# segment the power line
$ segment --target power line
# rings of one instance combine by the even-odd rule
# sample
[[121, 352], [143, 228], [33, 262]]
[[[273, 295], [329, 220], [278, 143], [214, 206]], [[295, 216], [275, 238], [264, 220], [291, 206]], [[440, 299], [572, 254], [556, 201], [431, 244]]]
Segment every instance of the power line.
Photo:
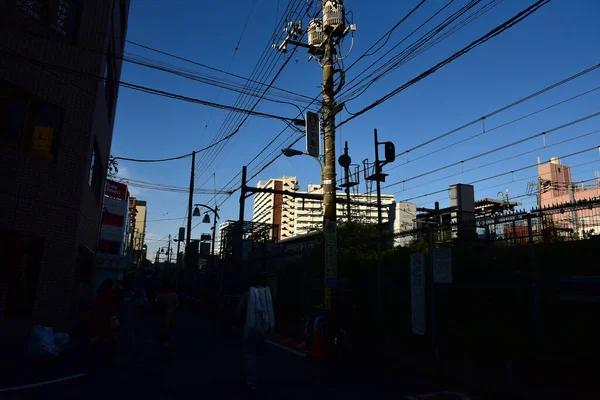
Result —
[[[487, 133], [536, 114], [547, 110], [551, 108], [598, 90], [598, 88], [595, 88], [554, 104], [498, 126], [491, 129], [485, 129], [485, 121], [490, 118], [519, 105], [559, 87], [588, 74], [600, 68], [600, 63], [599, 63], [564, 79], [517, 100], [509, 104], [495, 110], [449, 131], [420, 143], [408, 149], [396, 154], [396, 157], [407, 156], [412, 152], [456, 133], [477, 124], [483, 124], [483, 132], [431, 152], [402, 164], [390, 167], [388, 171], [393, 170], [407, 164], [437, 153], [447, 148], [479, 136], [484, 133]], [[359, 169], [360, 173], [364, 172], [364, 169]]]
[[456, 166], [462, 165], [466, 162], [474, 160], [494, 153], [525, 142], [565, 128], [576, 124], [596, 117], [600, 115], [600, 111], [586, 116], [538, 133], [519, 140], [515, 141], [509, 143], [462, 160], [425, 172], [385, 186], [381, 188], [384, 189], [416, 179]]
[[[205, 155], [199, 160], [197, 166], [204, 162], [205, 166], [203, 170], [199, 168], [199, 172], [197, 176], [197, 180], [200, 179], [217, 156], [224, 148], [225, 144], [223, 144], [215, 151], [213, 151], [211, 155]], [[271, 85], [273, 84], [285, 66], [291, 59], [296, 49], [294, 51], [286, 60], [284, 64], [275, 75], [275, 76], [271, 81]], [[228, 123], [231, 124], [235, 123], [232, 119], [230, 114], [221, 127], [221, 132]], [[271, 51], [271, 44], [269, 43], [264, 50], [260, 60], [262, 60], [264, 55]], [[243, 119], [238, 126], [240, 128], [247, 121]], [[239, 96], [235, 103], [243, 101], [242, 96]], [[254, 107], [255, 107], [259, 104], [260, 98], [255, 102]], [[301, 4], [296, 5], [296, 10], [300, 8]], [[279, 59], [280, 56], [278, 52], [275, 59]], [[292, 4], [290, 3], [287, 9], [291, 9]], [[285, 25], [285, 20], [282, 20], [282, 26]], [[258, 63], [253, 73], [258, 69]], [[218, 134], [214, 137], [217, 138]], [[283, 13], [285, 15], [287, 11]], [[264, 66], [263, 68], [260, 70], [264, 70]]]
[[551, 0], [539, 0], [527, 8], [481, 37], [428, 70], [422, 73], [416, 77], [390, 92], [366, 107], [350, 116], [349, 118], [339, 124], [338, 127], [345, 124], [385, 102], [407, 88], [434, 73], [441, 68], [447, 65], [473, 49], [484, 43], [514, 26], [538, 10], [543, 6], [547, 4]]
[[[113, 58], [144, 67], [150, 68], [173, 74], [188, 79], [229, 90], [245, 93], [240, 85], [207, 75], [202, 75], [195, 71], [146, 57], [124, 52], [120, 53], [114, 51], [109, 54]], [[248, 82], [264, 85], [266, 84], [256, 81], [249, 80], [248, 78], [238, 75], [175, 55], [141, 44], [130, 41], [127, 42], [145, 49], [165, 55], [211, 70]], [[284, 89], [272, 87], [272, 91], [286, 93], [295, 97], [285, 96], [280, 94], [279, 97], [286, 98], [296, 101], [302, 101], [306, 102], [310, 97]], [[21, 27], [10, 27], [15, 31], [59, 44], [64, 45], [62, 41], [37, 34]], [[105, 56], [109, 55], [107, 50], [79, 44], [78, 48], [99, 54]], [[293, 104], [270, 97], [266, 96], [265, 100], [286, 104]], [[107, 36], [102, 33], [99, 33], [100, 36]]]
[[[410, 33], [351, 80], [343, 93], [346, 97], [341, 100], [344, 102], [348, 102], [362, 95], [370, 86], [383, 77], [449, 37], [486, 13], [502, 2], [504, 0], [491, 0], [473, 13], [448, 30], [436, 38], [434, 37], [440, 33], [479, 3], [482, 0], [472, 0], [467, 4], [452, 14], [443, 21], [416, 40], [399, 53], [385, 62], [367, 75], [358, 82], [352, 85], [358, 78], [382, 60], [405, 41], [436, 17], [455, 1], [451, 0], [428, 19]], [[368, 82], [364, 84], [370, 77], [375, 77]]]
[[401, 164], [388, 168], [389, 171], [396, 169], [400, 167], [417, 161], [453, 147], [494, 131], [505, 127], [509, 125], [553, 108], [596, 91], [600, 90], [600, 86], [596, 88], [583, 92], [569, 98], [553, 104], [525, 115], [499, 125], [490, 129], [483, 128], [482, 132], [470, 136], [466, 138], [437, 149]]
[[393, 193], [393, 194], [397, 194], [402, 192], [411, 190], [416, 188], [421, 187], [437, 182], [456, 176], [461, 175], [465, 173], [476, 171], [490, 166], [505, 162], [508, 160], [513, 159], [552, 147], [560, 145], [587, 137], [600, 132], [600, 130], [596, 130], [575, 137], [563, 140], [553, 144], [548, 145], [544, 145], [539, 148], [524, 152], [508, 157], [503, 158], [499, 160], [474, 167], [467, 170], [462, 171], [448, 175], [444, 177], [433, 180], [426, 183], [421, 184], [407, 188], [403, 189]]
[[[490, 176], [467, 183], [471, 185], [493, 179], [525, 170], [531, 168], [537, 167], [539, 163], [535, 163], [508, 171]], [[561, 156], [558, 158], [564, 159], [589, 152], [594, 150], [597, 151], [600, 146], [595, 146], [588, 148], [572, 153]], [[401, 200], [399, 202], [403, 202], [426, 197], [436, 194], [447, 192], [449, 188], [444, 188], [446, 189], [439, 190]], [[551, 160], [547, 161], [550, 162]]]
[[[520, 182], [531, 180], [540, 177], [540, 173], [535, 175], [529, 176], [523, 178], [515, 179], [511, 180], [510, 182], [506, 182], [498, 183], [482, 188], [478, 188], [478, 191], [482, 191], [508, 185], [515, 183]], [[570, 166], [571, 170], [578, 167], [591, 164], [600, 162], [600, 160], [593, 160], [582, 163]], [[430, 204], [436, 201], [441, 201], [448, 200], [445, 198], [438, 198], [436, 200], [418, 204], [417, 206], [422, 206]], [[586, 170], [579, 173], [594, 172], [594, 170]], [[439, 193], [449, 190], [447, 189], [437, 192]], [[545, 173], [541, 176], [548, 175], [548, 173]]]
[[[271, 43], [269, 42], [265, 47], [260, 57], [251, 74], [251, 78], [255, 79], [255, 77], [260, 76], [265, 77], [271, 74], [275, 65], [282, 55], [280, 53], [274, 54], [271, 51]], [[196, 179], [200, 180], [208, 168], [224, 148], [226, 141], [224, 141], [217, 149], [202, 155], [197, 162], [197, 174]], [[237, 129], [241, 129], [247, 118], [240, 121], [239, 115], [235, 117], [230, 112], [213, 139], [213, 143], [223, 136], [224, 132], [237, 124]], [[241, 95], [236, 99], [235, 105], [245, 104], [246, 108], [250, 101], [247, 96]], [[257, 106], [262, 98], [266, 94], [266, 90], [263, 90], [258, 99], [254, 104], [253, 109]], [[281, 72], [283, 68], [280, 69], [267, 87], [271, 87]], [[248, 86], [247, 89], [258, 93], [259, 89]], [[286, 11], [291, 9], [293, 3], [290, 2]], [[282, 19], [281, 26], [285, 25], [285, 20]], [[291, 55], [285, 62], [285, 65], [291, 59]], [[302, 5], [298, 4], [296, 10]]]
[[[237, 113], [281, 120], [294, 122], [295, 119], [275, 115], [256, 111], [244, 109], [237, 107], [221, 104], [177, 94], [152, 88], [123, 81], [113, 81], [123, 87], [155, 95], [184, 101], [227, 110]], [[2, 53], [12, 56], [17, 56], [31, 63], [48, 67], [103, 81], [108, 81], [107, 78], [52, 64], [42, 62], [29, 58], [18, 53], [9, 48], [10, 52], [1, 51]]]

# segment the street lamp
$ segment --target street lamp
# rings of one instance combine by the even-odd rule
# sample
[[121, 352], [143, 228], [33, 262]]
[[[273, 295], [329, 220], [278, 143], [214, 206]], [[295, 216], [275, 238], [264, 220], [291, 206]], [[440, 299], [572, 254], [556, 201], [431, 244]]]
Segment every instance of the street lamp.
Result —
[[302, 155], [307, 155], [314, 159], [318, 162], [320, 169], [321, 186], [323, 183], [324, 169], [321, 160], [317, 157], [311, 155], [311, 154], [296, 149], [290, 148], [285, 148], [281, 150], [282, 154], [287, 157], [292, 157]]
[[[220, 218], [218, 212], [218, 206], [215, 205], [215, 209], [209, 206], [204, 204], [194, 204], [193, 216], [198, 218], [201, 214], [200, 207], [206, 208], [215, 215], [214, 216], [212, 231], [211, 260], [212, 265], [214, 266], [215, 247], [215, 243], [216, 225], [218, 219]], [[210, 217], [207, 212], [203, 218], [202, 223], [210, 223]]]

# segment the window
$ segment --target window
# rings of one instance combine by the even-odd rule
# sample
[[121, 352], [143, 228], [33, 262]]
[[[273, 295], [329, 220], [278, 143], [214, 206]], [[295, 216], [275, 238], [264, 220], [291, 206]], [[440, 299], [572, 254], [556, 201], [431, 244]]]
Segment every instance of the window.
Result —
[[103, 189], [102, 184], [104, 177], [105, 170], [100, 159], [98, 149], [97, 143], [94, 139], [94, 144], [91, 157], [88, 178], [88, 183], [92, 189], [95, 198], [99, 202], [103, 193]]
[[24, 235], [17, 231], [0, 231], [0, 251], [4, 256], [3, 262], [0, 265], [0, 281], [5, 281], [8, 285], [8, 295], [6, 299], [5, 315], [8, 317], [28, 316], [32, 314], [36, 294], [44, 241], [39, 237]]
[[52, 162], [56, 159], [63, 118], [63, 111], [57, 107], [22, 90], [6, 82], [0, 82], [0, 145], [14, 149]]
[[47, 29], [50, 35], [63, 42], [71, 43], [75, 41], [78, 31], [81, 9], [81, 4], [83, 0], [49, 0], [45, 1], [25, 0], [15, 0], [16, 5], [19, 10]]

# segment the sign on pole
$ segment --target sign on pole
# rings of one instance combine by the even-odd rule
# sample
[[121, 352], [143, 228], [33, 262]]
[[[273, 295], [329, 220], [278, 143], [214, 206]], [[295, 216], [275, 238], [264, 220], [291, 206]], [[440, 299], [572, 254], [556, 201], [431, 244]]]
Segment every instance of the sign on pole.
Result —
[[184, 227], [180, 227], [179, 229], [178, 236], [178, 240], [180, 241], [184, 241], [185, 239], [185, 229]]
[[411, 316], [412, 332], [416, 334], [425, 335], [426, 323], [425, 283], [425, 253], [413, 253], [411, 256]]
[[433, 277], [434, 283], [452, 283], [452, 272], [451, 253], [451, 249], [448, 248], [444, 249], [438, 249], [434, 250], [433, 255]]
[[306, 127], [306, 153], [314, 157], [318, 157], [320, 154], [320, 123], [319, 114], [311, 112], [307, 112], [305, 121]]
[[336, 228], [336, 223], [325, 219], [324, 223], [325, 243], [325, 287], [336, 287], [338, 275], [337, 268], [337, 251]]

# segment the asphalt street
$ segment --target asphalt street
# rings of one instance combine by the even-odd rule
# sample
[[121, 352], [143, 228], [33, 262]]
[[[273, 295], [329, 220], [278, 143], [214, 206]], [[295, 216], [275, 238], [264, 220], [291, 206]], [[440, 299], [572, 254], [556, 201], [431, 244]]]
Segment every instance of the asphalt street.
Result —
[[[155, 399], [185, 398], [198, 396], [204, 399], [243, 399], [258, 395], [263, 399], [330, 399], [334, 398], [363, 399], [375, 395], [391, 395], [398, 398], [439, 389], [422, 380], [403, 373], [396, 373], [369, 365], [347, 365], [332, 367], [321, 365], [276, 347], [267, 346], [260, 359], [261, 378], [258, 393], [251, 393], [244, 384], [241, 341], [240, 332], [217, 326], [194, 311], [182, 308], [178, 312], [177, 324], [173, 332], [171, 351], [166, 354], [160, 352], [158, 341], [158, 328], [153, 316], [144, 311], [134, 311], [131, 322], [123, 324], [116, 356], [112, 362], [96, 362], [72, 373], [86, 373], [71, 379], [0, 393], [1, 399], [19, 399], [54, 398], [63, 400], [74, 399], [140, 398]], [[29, 382], [36, 385], [43, 382]]]

